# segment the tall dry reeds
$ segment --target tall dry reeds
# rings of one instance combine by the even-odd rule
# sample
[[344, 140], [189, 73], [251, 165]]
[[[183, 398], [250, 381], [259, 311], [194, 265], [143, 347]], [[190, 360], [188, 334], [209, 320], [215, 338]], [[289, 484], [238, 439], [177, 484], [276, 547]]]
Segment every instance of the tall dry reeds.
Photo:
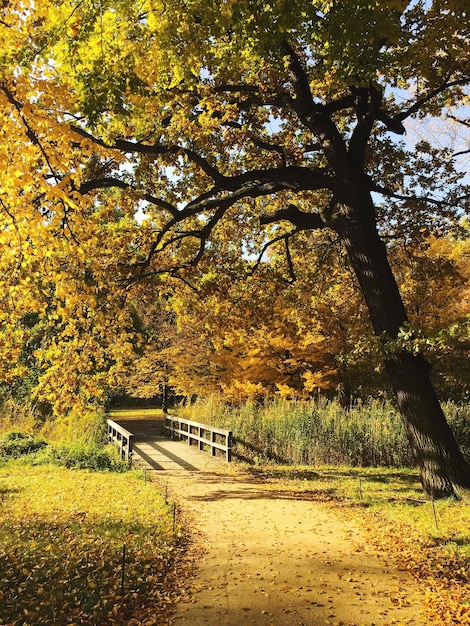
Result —
[[[411, 455], [399, 413], [388, 400], [358, 401], [345, 408], [336, 400], [331, 401], [321, 397], [308, 401], [290, 401], [277, 398], [267, 399], [264, 403], [246, 402], [239, 405], [227, 404], [221, 396], [212, 396], [206, 399], [199, 399], [177, 411], [187, 418], [231, 429], [235, 438], [234, 454], [244, 460], [256, 463], [268, 460], [294, 464], [402, 467], [413, 465]], [[447, 402], [445, 408], [449, 421], [464, 452], [470, 456], [470, 407]]]

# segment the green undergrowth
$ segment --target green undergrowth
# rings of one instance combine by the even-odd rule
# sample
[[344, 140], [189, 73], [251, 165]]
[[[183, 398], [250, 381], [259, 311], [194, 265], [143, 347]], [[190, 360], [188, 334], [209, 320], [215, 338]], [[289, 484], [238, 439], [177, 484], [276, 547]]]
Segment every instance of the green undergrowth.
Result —
[[325, 503], [336, 508], [347, 518], [358, 520], [368, 542], [374, 547], [383, 562], [393, 562], [395, 567], [408, 571], [422, 584], [426, 615], [432, 623], [447, 624], [470, 624], [470, 504], [448, 500], [433, 502], [424, 499], [416, 470], [406, 469], [323, 466], [319, 467], [265, 464], [261, 467], [246, 466], [243, 471], [282, 494], [282, 498], [306, 499]]
[[161, 619], [172, 603], [176, 587], [174, 561], [183, 541], [181, 528], [175, 522], [172, 505], [136, 471], [124, 473], [96, 472], [46, 465], [28, 465], [20, 460], [5, 461], [0, 467], [0, 624], [11, 626], [34, 626], [38, 624], [59, 626], [116, 624], [121, 625], [132, 623], [134, 619]]
[[0, 465], [4, 462], [12, 459], [16, 459], [28, 465], [52, 464], [69, 468], [117, 471], [127, 471], [128, 467], [127, 463], [121, 460], [116, 447], [110, 444], [102, 445], [95, 443], [82, 443], [76, 442], [66, 443], [50, 442], [33, 434], [16, 431], [11, 431], [0, 435]]

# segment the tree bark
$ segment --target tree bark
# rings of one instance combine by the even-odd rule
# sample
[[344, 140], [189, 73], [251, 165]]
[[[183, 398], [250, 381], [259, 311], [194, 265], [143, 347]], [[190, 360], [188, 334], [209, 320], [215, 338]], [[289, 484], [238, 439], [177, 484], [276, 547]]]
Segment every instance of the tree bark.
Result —
[[395, 394], [425, 494], [429, 499], [438, 499], [453, 496], [459, 498], [470, 494], [470, 470], [457, 444], [443, 412], [429, 376], [430, 366], [420, 354], [416, 355], [406, 352], [401, 352], [385, 359], [385, 366]]
[[372, 198], [365, 192], [360, 199], [355, 188], [355, 197], [351, 194], [347, 205], [342, 203], [332, 221], [332, 227], [338, 234], [346, 249], [366, 302], [375, 334], [384, 341], [385, 367], [393, 389], [426, 497], [433, 499], [468, 496], [470, 492], [470, 468], [462, 454], [448, 424], [430, 379], [431, 368], [423, 356], [405, 350], [387, 351], [386, 340], [396, 338], [401, 327], [408, 321], [404, 305], [395, 279], [389, 264], [386, 248], [377, 231]]
[[169, 413], [168, 412], [168, 387], [166, 381], [165, 381], [162, 386], [162, 412], [165, 414]]

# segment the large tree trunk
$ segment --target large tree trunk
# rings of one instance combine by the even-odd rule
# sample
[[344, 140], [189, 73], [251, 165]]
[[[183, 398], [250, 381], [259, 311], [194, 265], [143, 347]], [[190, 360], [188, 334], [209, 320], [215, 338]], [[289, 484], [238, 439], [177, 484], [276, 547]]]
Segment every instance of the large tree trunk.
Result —
[[422, 356], [404, 352], [400, 352], [386, 359], [385, 366], [394, 390], [417, 467], [419, 471], [424, 491], [427, 497], [437, 499], [454, 495], [460, 497], [470, 490], [470, 470], [456, 442], [442, 410], [429, 376], [430, 367]]
[[334, 219], [334, 227], [345, 247], [367, 304], [374, 331], [384, 341], [385, 357], [385, 367], [393, 388], [425, 494], [429, 498], [459, 497], [470, 494], [470, 468], [463, 456], [449, 427], [430, 379], [430, 367], [422, 355], [402, 350], [389, 352], [385, 346], [386, 341], [397, 337], [400, 329], [407, 320], [406, 312], [394, 277], [389, 264], [386, 248], [377, 231], [372, 198], [362, 196], [361, 206], [353, 207], [351, 202], [341, 206]]

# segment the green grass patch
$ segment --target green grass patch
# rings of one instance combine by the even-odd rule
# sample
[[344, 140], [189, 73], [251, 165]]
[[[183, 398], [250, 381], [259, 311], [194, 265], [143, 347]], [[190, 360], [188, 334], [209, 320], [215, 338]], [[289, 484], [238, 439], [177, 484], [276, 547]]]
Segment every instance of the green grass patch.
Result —
[[[45, 465], [29, 466], [14, 460], [0, 466], [0, 495], [2, 502], [0, 515], [0, 623], [18, 626], [35, 624], [54, 625], [79, 625], [126, 624], [137, 615], [163, 614], [171, 602], [172, 563], [182, 531], [173, 527], [172, 508], [150, 483], [146, 483], [135, 471], [123, 474], [77, 470]], [[124, 575], [124, 589], [122, 589], [122, 562], [124, 545], [126, 552]]]

